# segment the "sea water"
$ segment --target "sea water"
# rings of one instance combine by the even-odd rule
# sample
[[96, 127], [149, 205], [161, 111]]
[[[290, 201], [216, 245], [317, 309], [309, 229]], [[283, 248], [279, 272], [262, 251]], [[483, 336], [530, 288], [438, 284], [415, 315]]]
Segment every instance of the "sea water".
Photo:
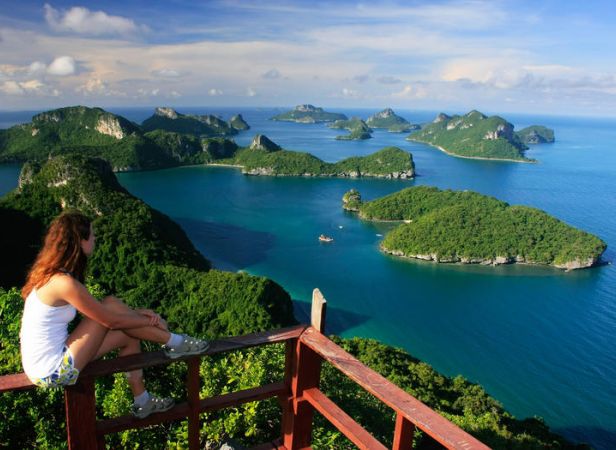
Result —
[[[294, 300], [298, 317], [307, 321], [312, 288], [319, 287], [328, 300], [327, 332], [350, 336], [371, 337], [405, 349], [447, 375], [461, 375], [480, 384], [518, 418], [540, 415], [555, 430], [576, 441], [587, 441], [597, 448], [612, 448], [616, 443], [616, 348], [616, 271], [612, 263], [616, 246], [616, 121], [586, 118], [543, 117], [502, 114], [519, 129], [536, 123], [555, 129], [556, 143], [531, 147], [526, 155], [539, 161], [535, 164], [472, 160], [452, 157], [426, 145], [405, 141], [405, 135], [376, 130], [368, 141], [336, 141], [334, 137], [346, 131], [329, 129], [324, 124], [300, 124], [268, 121], [278, 110], [237, 108], [228, 109], [186, 108], [179, 112], [216, 113], [225, 118], [240, 111], [252, 128], [235, 137], [236, 143], [247, 145], [256, 133], [262, 133], [286, 149], [305, 151], [331, 162], [353, 155], [365, 155], [392, 144], [412, 152], [418, 175], [414, 181], [394, 180], [243, 176], [237, 169], [214, 167], [192, 167], [120, 174], [120, 182], [134, 194], [180, 223], [197, 248], [219, 268], [268, 276], [284, 286]], [[508, 202], [540, 208], [570, 224], [596, 234], [608, 243], [603, 266], [568, 273], [552, 268], [513, 265], [498, 267], [447, 265], [398, 259], [378, 252], [379, 241], [392, 225], [366, 222], [341, 209], [341, 196], [356, 187], [367, 201], [416, 184], [477, 191]], [[412, 122], [430, 121], [437, 112], [396, 111]], [[137, 123], [151, 115], [151, 110], [114, 110]], [[17, 169], [0, 165], [0, 179], [15, 184]], [[365, 118], [376, 110], [343, 111]], [[334, 237], [333, 243], [320, 243], [317, 238], [321, 233]]]

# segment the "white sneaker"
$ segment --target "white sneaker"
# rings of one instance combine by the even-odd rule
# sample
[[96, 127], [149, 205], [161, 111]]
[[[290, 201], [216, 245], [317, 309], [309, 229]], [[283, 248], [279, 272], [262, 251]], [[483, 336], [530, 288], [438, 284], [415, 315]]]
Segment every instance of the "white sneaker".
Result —
[[144, 418], [148, 416], [153, 413], [162, 412], [166, 411], [170, 409], [174, 406], [175, 402], [172, 398], [158, 398], [151, 395], [149, 399], [143, 406], [139, 406], [135, 404], [132, 405], [132, 413], [135, 417], [140, 418]]
[[199, 354], [205, 352], [210, 346], [209, 342], [203, 339], [200, 339], [184, 335], [183, 336], [183, 342], [177, 347], [173, 347], [163, 346], [165, 355], [171, 359], [175, 359], [179, 358], [183, 356]]

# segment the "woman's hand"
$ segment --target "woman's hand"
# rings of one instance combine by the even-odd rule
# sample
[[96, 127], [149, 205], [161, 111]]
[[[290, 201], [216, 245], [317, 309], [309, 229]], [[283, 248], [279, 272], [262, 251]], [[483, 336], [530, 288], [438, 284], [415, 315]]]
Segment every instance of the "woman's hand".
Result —
[[166, 324], [166, 323], [161, 317], [161, 316], [154, 311], [149, 309], [136, 309], [135, 311], [138, 313], [147, 317], [151, 320], [150, 321], [149, 325], [151, 326], [155, 326], [159, 327], [161, 323], [162, 322]]

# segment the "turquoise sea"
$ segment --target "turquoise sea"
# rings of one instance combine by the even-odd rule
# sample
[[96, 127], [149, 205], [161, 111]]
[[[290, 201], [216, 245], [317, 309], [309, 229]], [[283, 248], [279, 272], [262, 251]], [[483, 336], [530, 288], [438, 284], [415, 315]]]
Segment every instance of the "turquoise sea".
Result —
[[[530, 124], [542, 124], [555, 129], [557, 143], [533, 147], [527, 154], [540, 162], [533, 164], [480, 161], [451, 157], [429, 146], [404, 141], [405, 135], [376, 131], [372, 140], [358, 142], [333, 140], [340, 130], [329, 130], [325, 125], [272, 122], [267, 119], [280, 110], [247, 108], [178, 108], [181, 112], [216, 113], [225, 118], [240, 111], [252, 128], [236, 137], [238, 144], [248, 144], [256, 132], [264, 134], [285, 148], [310, 152], [327, 161], [368, 154], [390, 144], [412, 152], [419, 175], [414, 181], [249, 177], [232, 168], [196, 167], [119, 174], [120, 182], [131, 192], [180, 223], [198, 249], [219, 268], [268, 276], [284, 286], [294, 299], [298, 318], [306, 320], [312, 289], [318, 286], [328, 300], [327, 331], [345, 336], [371, 337], [402, 348], [448, 375], [461, 375], [480, 384], [517, 417], [540, 416], [555, 430], [575, 441], [586, 442], [601, 450], [616, 447], [616, 269], [613, 263], [616, 251], [616, 120], [507, 114], [499, 112], [519, 129]], [[381, 254], [377, 246], [389, 225], [363, 222], [340, 208], [342, 195], [351, 188], [359, 189], [364, 199], [372, 199], [410, 186], [426, 184], [444, 188], [473, 190], [512, 203], [540, 208], [572, 225], [596, 234], [609, 244], [602, 267], [568, 273], [554, 269], [523, 266], [492, 267], [448, 265], [403, 260]], [[19, 166], [0, 166], [0, 195], [16, 185]], [[413, 123], [430, 121], [438, 111], [395, 110]], [[151, 114], [152, 109], [111, 109], [138, 123]], [[0, 113], [0, 128], [29, 119], [31, 113]], [[344, 110], [340, 112], [365, 118], [376, 110]], [[317, 236], [322, 233], [335, 237], [332, 244], [318, 243]]]

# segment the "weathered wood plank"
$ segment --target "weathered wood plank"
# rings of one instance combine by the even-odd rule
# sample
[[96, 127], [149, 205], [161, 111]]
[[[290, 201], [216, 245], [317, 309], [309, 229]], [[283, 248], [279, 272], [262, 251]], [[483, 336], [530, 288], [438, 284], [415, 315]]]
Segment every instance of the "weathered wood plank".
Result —
[[[114, 373], [167, 364], [188, 359], [194, 356], [188, 356], [172, 360], [165, 356], [161, 350], [156, 352], [144, 353], [116, 358], [109, 360], [101, 360], [92, 362], [85, 367], [81, 375], [97, 377], [107, 375]], [[296, 338], [306, 329], [306, 325], [297, 325], [291, 327], [246, 335], [226, 338], [221, 340], [212, 341], [209, 349], [200, 356], [217, 354], [267, 344], [271, 344], [285, 341], [288, 339]]]
[[284, 418], [288, 421], [283, 424], [283, 445], [290, 450], [297, 450], [310, 448], [312, 433], [312, 422], [314, 409], [306, 400], [302, 398], [304, 390], [310, 388], [315, 388], [319, 386], [321, 365], [322, 358], [313, 350], [298, 340], [295, 349], [295, 353], [293, 358], [291, 388], [291, 405], [293, 413]]
[[447, 448], [468, 450], [473, 449], [489, 449], [487, 446], [449, 421], [427, 406], [376, 372], [366, 366], [315, 329], [309, 328], [300, 336], [300, 341], [307, 345], [367, 391], [400, 414]]
[[67, 438], [68, 446], [69, 450], [83, 450], [98, 449], [100, 440], [97, 439], [96, 430], [96, 411], [95, 400], [94, 379], [90, 378], [82, 378], [76, 385], [65, 387], [65, 406], [66, 416]]
[[304, 391], [304, 396], [317, 410], [340, 431], [356, 445], [362, 450], [384, 450], [388, 449], [369, 433], [330, 399], [315, 387]]
[[327, 301], [326, 300], [321, 292], [317, 287], [313, 291], [311, 309], [311, 326], [323, 334], [325, 332], [326, 314]]
[[[108, 375], [115, 373], [168, 364], [191, 358], [189, 356], [172, 360], [166, 357], [162, 351], [157, 351], [115, 358], [114, 359], [93, 361], [87, 365], [81, 373], [80, 377], [96, 377]], [[230, 337], [226, 339], [213, 341], [209, 349], [202, 355], [210, 355], [268, 344], [283, 342], [289, 339], [298, 338], [307, 327], [306, 325], [298, 325], [290, 327], [242, 336]], [[22, 373], [0, 376], [0, 392], [31, 389], [37, 387]]]
[[397, 413], [395, 427], [393, 445], [392, 450], [407, 450], [412, 448], [413, 440], [414, 438], [415, 426], [402, 415]]
[[25, 373], [18, 373], [14, 374], [6, 375], [0, 377], [0, 393], [7, 391], [12, 391], [32, 389], [37, 387], [26, 377]]
[[[130, 415], [99, 421], [97, 424], [97, 434], [107, 434], [119, 432], [129, 429], [142, 428], [151, 425], [187, 418], [190, 413], [190, 408], [188, 402], [183, 402], [168, 411], [154, 414], [144, 419], [138, 419]], [[287, 390], [282, 382], [277, 382], [262, 386], [219, 396], [200, 400], [198, 409], [200, 413], [222, 409], [226, 407], [235, 406], [245, 403], [264, 399], [285, 394]]]
[[200, 428], [199, 418], [200, 386], [199, 373], [200, 357], [192, 357], [187, 361], [188, 369], [186, 385], [187, 389], [187, 402], [189, 407], [188, 422], [188, 442], [190, 450], [199, 450], [200, 446], [200, 438], [199, 434]]
[[282, 381], [266, 385], [209, 398], [200, 400], [199, 412], [208, 412], [242, 404], [282, 395], [288, 395], [288, 390]]

